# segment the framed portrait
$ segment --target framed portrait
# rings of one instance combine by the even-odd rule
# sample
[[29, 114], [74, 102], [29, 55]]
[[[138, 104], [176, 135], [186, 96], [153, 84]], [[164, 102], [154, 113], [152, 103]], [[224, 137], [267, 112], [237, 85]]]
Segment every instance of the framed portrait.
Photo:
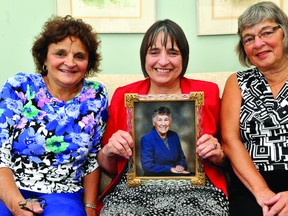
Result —
[[155, 0], [57, 0], [57, 15], [63, 16], [70, 15], [76, 18], [80, 18], [91, 25], [99, 33], [143, 33], [155, 22], [156, 18], [156, 5]]
[[127, 182], [128, 186], [138, 186], [148, 180], [167, 180], [182, 179], [191, 181], [192, 185], [205, 185], [205, 175], [201, 159], [196, 153], [196, 141], [202, 133], [202, 108], [204, 104], [204, 92], [192, 92], [189, 94], [152, 94], [148, 95], [128, 94], [125, 95], [125, 104], [127, 112], [127, 118], [128, 128], [133, 138], [135, 145], [133, 149], [133, 155], [128, 162], [129, 168], [127, 175]]
[[[249, 6], [254, 4], [266, 0], [225, 0], [227, 1], [219, 0], [197, 0], [198, 28], [198, 35], [212, 35], [233, 34], [237, 34], [237, 19]], [[284, 12], [288, 13], [288, 5], [286, 0], [270, 0], [279, 6]]]

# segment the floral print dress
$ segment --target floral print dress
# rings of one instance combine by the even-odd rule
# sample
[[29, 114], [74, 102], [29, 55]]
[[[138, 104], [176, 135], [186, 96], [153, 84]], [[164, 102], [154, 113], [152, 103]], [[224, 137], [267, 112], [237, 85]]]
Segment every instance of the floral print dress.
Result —
[[107, 114], [108, 97], [106, 88], [100, 83], [84, 80], [84, 84], [80, 92], [72, 99], [66, 102], [53, 97], [48, 91], [44, 82], [42, 75], [19, 73], [7, 80], [0, 92], [0, 167], [8, 167], [13, 171], [15, 180], [17, 185], [20, 189], [44, 193], [63, 192], [76, 192], [83, 188], [81, 183], [84, 176], [95, 170], [98, 166], [96, 155], [100, 148], [100, 142], [106, 125], [108, 113]]

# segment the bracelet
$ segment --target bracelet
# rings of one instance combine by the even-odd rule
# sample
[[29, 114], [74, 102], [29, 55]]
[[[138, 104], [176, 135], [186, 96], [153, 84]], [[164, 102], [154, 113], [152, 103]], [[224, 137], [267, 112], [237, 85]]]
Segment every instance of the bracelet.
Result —
[[96, 210], [97, 209], [97, 205], [92, 203], [85, 203], [85, 205], [84, 203], [85, 207], [95, 209]]

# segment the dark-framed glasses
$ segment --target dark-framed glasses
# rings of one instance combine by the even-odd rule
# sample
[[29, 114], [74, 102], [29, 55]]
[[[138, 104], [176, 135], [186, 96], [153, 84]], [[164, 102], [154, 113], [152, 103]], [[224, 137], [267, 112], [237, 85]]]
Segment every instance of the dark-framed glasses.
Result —
[[245, 46], [253, 44], [255, 41], [255, 37], [257, 36], [263, 40], [270, 38], [275, 32], [276, 31], [282, 27], [279, 25], [273, 27], [272, 26], [268, 26], [263, 28], [258, 34], [254, 35], [249, 35], [249, 34], [244, 36], [241, 40], [243, 45]]
[[32, 210], [34, 209], [29, 208], [27, 205], [27, 203], [34, 203], [38, 202], [41, 208], [44, 209], [46, 205], [46, 200], [43, 198], [29, 198], [24, 200], [23, 200], [18, 203], [20, 208], [27, 211], [32, 212], [35, 214], [33, 215], [38, 215]]

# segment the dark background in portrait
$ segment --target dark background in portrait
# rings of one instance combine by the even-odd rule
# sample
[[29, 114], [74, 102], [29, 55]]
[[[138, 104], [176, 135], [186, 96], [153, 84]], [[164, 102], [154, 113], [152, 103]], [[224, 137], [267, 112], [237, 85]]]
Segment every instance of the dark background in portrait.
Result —
[[134, 135], [136, 163], [136, 176], [142, 177], [144, 172], [141, 165], [140, 156], [140, 140], [142, 136], [151, 131], [152, 127], [153, 129], [152, 118], [153, 111], [156, 107], [163, 106], [170, 108], [172, 119], [172, 124], [170, 130], [176, 132], [179, 136], [182, 148], [185, 155], [188, 166], [188, 171], [190, 171], [191, 175], [195, 175], [196, 171], [195, 162], [196, 164], [196, 130], [195, 123], [196, 125], [195, 112], [195, 101], [154, 101], [144, 102], [134, 102], [134, 112], [133, 116], [134, 122]]

